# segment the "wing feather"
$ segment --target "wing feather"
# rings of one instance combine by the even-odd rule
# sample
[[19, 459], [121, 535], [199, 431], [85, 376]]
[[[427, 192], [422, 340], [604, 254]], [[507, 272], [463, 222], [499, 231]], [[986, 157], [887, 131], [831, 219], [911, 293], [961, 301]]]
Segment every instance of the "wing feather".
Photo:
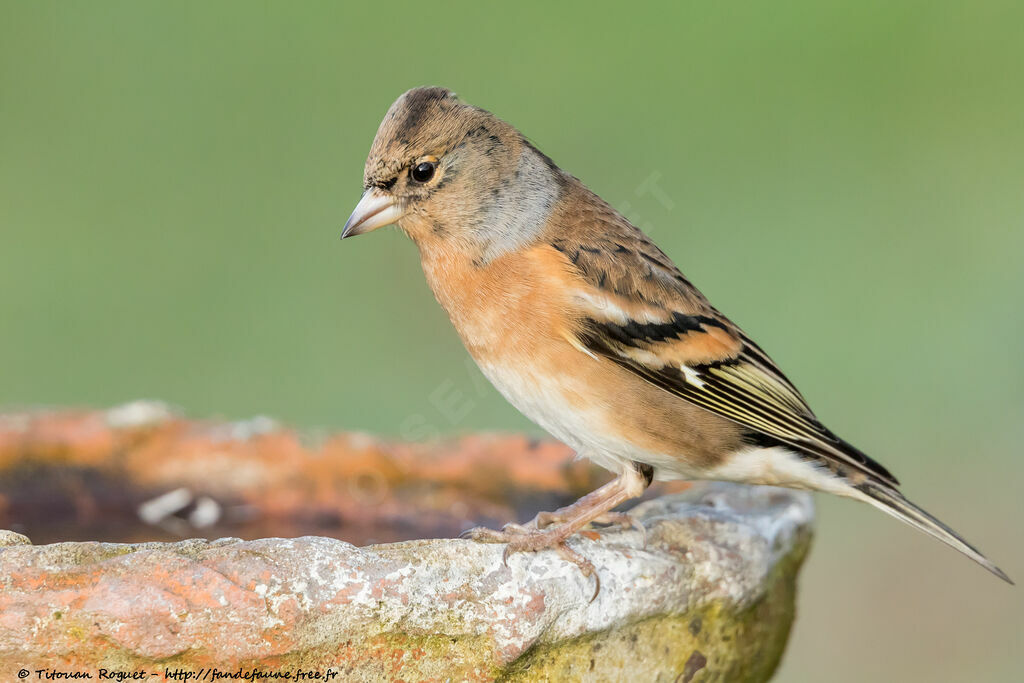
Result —
[[591, 355], [607, 358], [671, 394], [739, 424], [757, 434], [845, 470], [852, 469], [894, 485], [899, 483], [885, 468], [831, 432], [817, 419], [801, 395], [765, 352], [738, 327], [710, 305], [669, 260], [644, 234], [620, 218], [616, 231], [583, 231], [583, 241], [552, 240], [552, 246], [565, 255], [583, 282], [576, 298], [580, 314], [579, 326], [572, 343]]

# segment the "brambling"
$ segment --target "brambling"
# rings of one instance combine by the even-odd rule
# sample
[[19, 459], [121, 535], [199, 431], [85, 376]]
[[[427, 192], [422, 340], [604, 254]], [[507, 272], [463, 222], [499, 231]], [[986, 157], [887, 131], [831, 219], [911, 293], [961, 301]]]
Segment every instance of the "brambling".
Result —
[[1010, 584], [1007, 575], [947, 526], [902, 496], [896, 479], [887, 469], [830, 431], [815, 416], [799, 392], [760, 347], [710, 303], [644, 233], [530, 143], [517, 129], [486, 111], [463, 103], [449, 90], [434, 87], [409, 90], [391, 106], [380, 125], [364, 167], [364, 194], [343, 229], [343, 239], [395, 224], [417, 244], [426, 280], [482, 372], [519, 411], [580, 453], [619, 476], [566, 508], [499, 531], [473, 529], [471, 539], [507, 543], [506, 553], [554, 548], [590, 574], [594, 567], [565, 543], [568, 538], [591, 522], [623, 520], [612, 508], [640, 495], [654, 479], [709, 479], [822, 491], [866, 502], [952, 546]]

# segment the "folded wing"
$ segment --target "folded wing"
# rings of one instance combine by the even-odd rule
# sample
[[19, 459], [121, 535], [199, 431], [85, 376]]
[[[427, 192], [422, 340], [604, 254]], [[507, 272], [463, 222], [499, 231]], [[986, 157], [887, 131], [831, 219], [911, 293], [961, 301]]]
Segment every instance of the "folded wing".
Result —
[[822, 459], [836, 471], [854, 470], [895, 486], [898, 482], [885, 468], [831, 432], [815, 416], [801, 395], [766, 354], [735, 325], [713, 307], [682, 275], [666, 256], [638, 230], [630, 226], [628, 233], [616, 229], [614, 241], [597, 233], [580, 240], [552, 240], [552, 246], [565, 255], [578, 277], [579, 287], [574, 293], [580, 315], [573, 342], [587, 353], [609, 359], [669, 393], [747, 428], [762, 442], [784, 444], [801, 453]]

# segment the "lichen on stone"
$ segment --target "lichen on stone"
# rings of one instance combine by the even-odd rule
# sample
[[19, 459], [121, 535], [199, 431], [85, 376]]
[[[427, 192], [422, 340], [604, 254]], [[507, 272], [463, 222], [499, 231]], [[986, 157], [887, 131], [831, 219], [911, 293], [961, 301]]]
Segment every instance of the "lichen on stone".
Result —
[[770, 677], [781, 657], [793, 618], [796, 577], [810, 542], [813, 507], [806, 493], [716, 484], [646, 502], [634, 510], [645, 531], [609, 529], [573, 538], [571, 544], [595, 564], [602, 588], [593, 600], [593, 581], [553, 552], [512, 555], [505, 564], [502, 547], [450, 538], [360, 547], [330, 538], [188, 540], [169, 544], [64, 543], [34, 547], [18, 534], [0, 534], [0, 666], [31, 667], [73, 663], [78, 667], [177, 668], [336, 669], [344, 680], [600, 680], [763, 681]]

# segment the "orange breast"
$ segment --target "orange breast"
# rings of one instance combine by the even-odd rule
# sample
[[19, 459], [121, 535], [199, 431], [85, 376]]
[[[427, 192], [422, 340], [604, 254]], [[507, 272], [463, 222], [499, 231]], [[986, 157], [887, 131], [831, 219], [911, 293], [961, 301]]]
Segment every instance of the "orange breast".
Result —
[[570, 300], [574, 280], [564, 256], [552, 247], [539, 247], [507, 254], [487, 264], [475, 264], [471, 259], [450, 251], [420, 249], [426, 279], [472, 355], [489, 379], [519, 410], [573, 448], [592, 456], [604, 456], [601, 464], [638, 458], [647, 453], [662, 454], [658, 466], [689, 476], [695, 468], [706, 467], [735, 445], [736, 433], [727, 422], [668, 393], [610, 361], [589, 355], [569, 342], [578, 304]]
[[568, 345], [564, 335], [566, 306], [563, 283], [566, 276], [563, 257], [555, 249], [541, 247], [506, 254], [486, 264], [478, 263], [466, 255], [448, 250], [422, 250], [422, 264], [429, 285], [471, 353], [478, 361], [491, 362], [526, 357], [555, 345]]

